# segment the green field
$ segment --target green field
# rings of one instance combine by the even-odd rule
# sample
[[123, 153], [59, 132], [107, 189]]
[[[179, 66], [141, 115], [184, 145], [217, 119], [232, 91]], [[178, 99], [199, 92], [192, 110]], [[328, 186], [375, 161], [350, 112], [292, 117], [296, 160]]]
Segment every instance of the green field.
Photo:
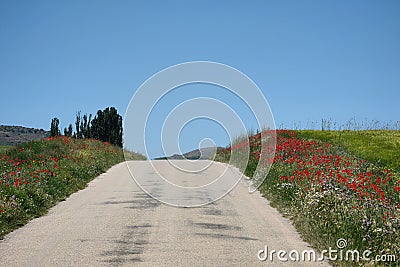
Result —
[[304, 130], [301, 131], [296, 131], [299, 137], [310, 139], [316, 139], [329, 142], [336, 145], [350, 153], [378, 165], [390, 168], [400, 173], [400, 130], [381, 130], [347, 131], [326, 131]]

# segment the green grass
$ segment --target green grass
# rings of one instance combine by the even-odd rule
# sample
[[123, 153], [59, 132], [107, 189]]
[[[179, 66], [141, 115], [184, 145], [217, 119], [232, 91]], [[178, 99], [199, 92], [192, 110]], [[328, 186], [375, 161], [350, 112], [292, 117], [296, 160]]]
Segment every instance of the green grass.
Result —
[[350, 153], [361, 158], [365, 159], [370, 162], [378, 165], [390, 168], [400, 173], [400, 130], [371, 130], [349, 131], [348, 130], [342, 131], [326, 131], [302, 130], [297, 132], [298, 136], [307, 139], [315, 139], [329, 142], [338, 146]]
[[12, 146], [8, 146], [0, 145], [0, 154], [4, 153], [5, 151], [11, 148], [12, 148]]
[[[67, 198], [71, 194], [86, 187], [88, 182], [117, 163], [124, 161], [123, 149], [96, 140], [84, 139], [75, 139], [62, 136], [23, 144], [1, 151], [0, 157], [0, 237], [25, 224], [30, 220], [45, 214], [50, 207]], [[140, 158], [140, 154], [132, 154], [136, 158]]]

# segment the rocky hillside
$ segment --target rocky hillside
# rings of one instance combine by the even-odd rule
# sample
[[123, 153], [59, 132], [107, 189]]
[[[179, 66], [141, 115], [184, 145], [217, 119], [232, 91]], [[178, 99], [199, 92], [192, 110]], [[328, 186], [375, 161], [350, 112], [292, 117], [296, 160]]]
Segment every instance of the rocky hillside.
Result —
[[49, 132], [42, 129], [28, 128], [20, 126], [10, 126], [0, 125], [0, 145], [14, 145], [44, 138], [49, 136]]
[[187, 159], [191, 160], [204, 159], [211, 159], [215, 156], [216, 150], [216, 148], [214, 147], [209, 147], [205, 148], [201, 148], [200, 150], [198, 149], [185, 153], [182, 155], [176, 154], [171, 156], [165, 157], [155, 158], [155, 160], [175, 159]]

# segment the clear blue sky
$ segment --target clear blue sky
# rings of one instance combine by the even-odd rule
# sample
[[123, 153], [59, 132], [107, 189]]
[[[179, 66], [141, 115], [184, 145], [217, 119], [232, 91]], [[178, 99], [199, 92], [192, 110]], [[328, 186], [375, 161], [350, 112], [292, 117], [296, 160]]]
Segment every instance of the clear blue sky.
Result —
[[24, 126], [49, 129], [51, 117], [58, 117], [63, 128], [74, 121], [75, 112], [93, 113], [108, 106], [115, 106], [123, 115], [134, 92], [147, 78], [166, 67], [183, 62], [197, 60], [215, 61], [230, 65], [248, 75], [261, 89], [269, 102], [277, 125], [290, 128], [300, 124], [304, 128], [311, 122], [329, 117], [341, 124], [354, 117], [358, 120], [378, 120], [384, 122], [400, 120], [400, 1], [339, 1], [121, 1], [11, 1], [1, 0], [0, 5], [0, 77], [1, 98], [0, 124]]

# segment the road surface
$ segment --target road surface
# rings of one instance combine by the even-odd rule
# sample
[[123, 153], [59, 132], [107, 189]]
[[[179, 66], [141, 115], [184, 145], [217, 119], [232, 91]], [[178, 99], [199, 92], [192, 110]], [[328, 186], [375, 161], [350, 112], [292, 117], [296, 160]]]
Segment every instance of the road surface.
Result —
[[[273, 260], [259, 261], [258, 252], [268, 246], [268, 250], [296, 250], [300, 252], [312, 249], [299, 236], [288, 220], [284, 218], [257, 193], [249, 194], [245, 180], [241, 180], [231, 192], [217, 201], [210, 204], [194, 208], [176, 207], [162, 203], [150, 197], [142, 191], [132, 178], [125, 162], [115, 166], [89, 183], [88, 187], [72, 195], [66, 200], [51, 209], [47, 215], [33, 220], [25, 226], [9, 234], [0, 243], [0, 266], [175, 266], [328, 266], [327, 262], [281, 262], [274, 253]], [[194, 205], [204, 201], [212, 200], [208, 194], [189, 196], [187, 192], [172, 192], [160, 182], [159, 175], [167, 175], [174, 183], [182, 186], [207, 184], [218, 172], [237, 180], [238, 171], [224, 164], [205, 161], [186, 163], [196, 168], [211, 165], [203, 171], [197, 173], [181, 171], [165, 161], [137, 161], [128, 163], [134, 176], [143, 178], [140, 182], [150, 181], [152, 194], [166, 201], [185, 201]], [[259, 255], [262, 259], [265, 255], [262, 251]]]

